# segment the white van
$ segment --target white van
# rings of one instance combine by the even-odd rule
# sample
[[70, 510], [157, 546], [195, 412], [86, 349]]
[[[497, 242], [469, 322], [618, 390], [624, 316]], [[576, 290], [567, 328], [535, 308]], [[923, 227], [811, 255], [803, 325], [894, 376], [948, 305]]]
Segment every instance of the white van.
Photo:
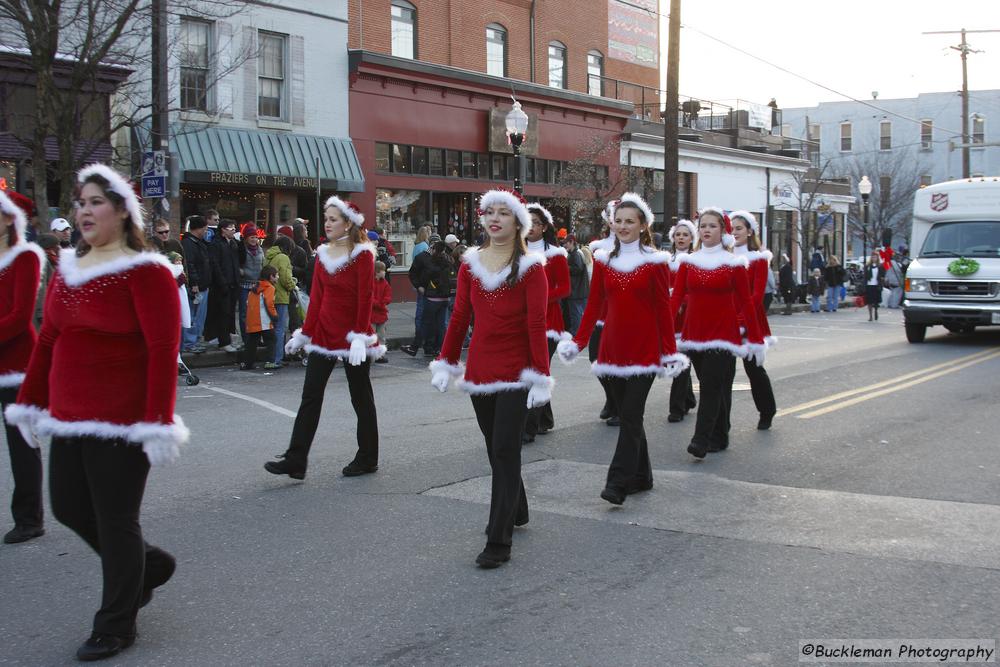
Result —
[[912, 343], [924, 342], [927, 326], [941, 325], [953, 332], [971, 333], [977, 326], [1000, 325], [1000, 177], [978, 177], [935, 184], [918, 190], [915, 196], [910, 248], [917, 252], [906, 273], [903, 309], [907, 340]]

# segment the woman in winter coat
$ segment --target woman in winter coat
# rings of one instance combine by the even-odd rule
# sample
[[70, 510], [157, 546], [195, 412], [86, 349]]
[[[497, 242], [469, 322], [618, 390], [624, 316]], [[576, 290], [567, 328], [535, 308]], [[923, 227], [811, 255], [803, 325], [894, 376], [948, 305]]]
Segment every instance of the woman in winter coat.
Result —
[[[36, 333], [32, 322], [42, 269], [48, 262], [40, 246], [26, 241], [27, 219], [24, 212], [0, 189], [0, 410], [14, 403], [36, 342]], [[29, 433], [24, 433], [11, 422], [6, 422], [5, 427], [14, 485], [11, 507], [15, 526], [3, 536], [6, 544], [20, 543], [43, 535], [42, 466], [40, 454]]]
[[[455, 305], [439, 358], [430, 364], [433, 386], [444, 393], [452, 377], [462, 376], [456, 385], [471, 395], [472, 403], [486, 446], [493, 477], [486, 546], [475, 560], [481, 568], [496, 568], [510, 559], [513, 528], [528, 523], [528, 506], [521, 475], [522, 434], [529, 409], [549, 402], [553, 385], [546, 342], [547, 287], [544, 256], [527, 252], [524, 239], [532, 223], [523, 197], [515, 192], [499, 189], [486, 192], [479, 201], [480, 221], [486, 232], [483, 246], [465, 251], [459, 271]], [[475, 322], [466, 364], [461, 366], [462, 347], [472, 316]]]
[[[698, 406], [694, 395], [690, 368], [686, 368], [673, 379], [669, 396], [669, 407], [668, 422], [675, 423], [682, 421], [688, 412]], [[696, 236], [696, 227], [690, 220], [682, 219], [673, 227], [669, 231], [668, 235], [673, 248], [673, 255], [669, 264], [671, 272], [671, 282], [675, 282], [680, 266], [680, 261], [679, 257], [692, 252]], [[675, 317], [675, 332], [679, 336], [682, 328], [685, 310], [685, 304], [681, 303]]]
[[294, 251], [294, 242], [286, 235], [278, 234], [273, 244], [265, 253], [264, 266], [274, 266], [278, 272], [278, 279], [275, 292], [275, 303], [278, 313], [278, 318], [275, 324], [275, 347], [273, 363], [281, 365], [284, 354], [285, 334], [287, 330], [289, 321], [289, 313], [290, 293], [298, 283], [293, 275], [290, 256]]
[[734, 244], [731, 221], [719, 208], [711, 207], [701, 211], [698, 228], [698, 245], [694, 254], [682, 255], [671, 299], [674, 312], [686, 303], [684, 322], [678, 347], [690, 356], [699, 379], [700, 393], [695, 433], [686, 451], [698, 458], [704, 458], [706, 453], [722, 451], [729, 446], [731, 399], [736, 357], [754, 358], [758, 366], [763, 367], [766, 346], [752, 302], [747, 269], [749, 264], [746, 257], [736, 256], [730, 250]]
[[842, 286], [846, 278], [846, 273], [839, 260], [835, 255], [830, 255], [826, 266], [823, 271], [823, 275], [827, 288], [827, 312], [837, 312]]
[[295, 331], [285, 350], [289, 355], [304, 349], [309, 356], [300, 406], [294, 423], [288, 450], [278, 461], [268, 462], [264, 467], [270, 473], [304, 480], [310, 450], [318, 427], [326, 386], [338, 359], [344, 363], [351, 402], [357, 417], [357, 436], [358, 450], [354, 458], [342, 471], [343, 476], [357, 476], [376, 472], [378, 468], [379, 444], [376, 407], [370, 377], [371, 362], [385, 354], [386, 347], [379, 344], [371, 322], [374, 282], [375, 245], [367, 242], [363, 229], [364, 217], [355, 205], [332, 195], [326, 202], [324, 229], [329, 242], [319, 247], [306, 320], [302, 328]]
[[260, 246], [257, 227], [253, 223], [248, 223], [243, 226], [241, 234], [239, 320], [241, 339], [245, 343], [247, 334], [246, 327], [247, 306], [249, 293], [257, 287], [261, 270], [264, 264], [264, 251]]
[[595, 252], [595, 270], [589, 298], [579, 330], [573, 339], [559, 342], [558, 351], [563, 362], [572, 362], [587, 343], [598, 318], [604, 312], [607, 317], [596, 362], [592, 366], [593, 373], [607, 378], [617, 406], [621, 423], [616, 450], [608, 471], [605, 487], [599, 496], [610, 503], [621, 505], [630, 494], [651, 489], [653, 482], [644, 423], [645, 404], [654, 379], [665, 376], [675, 377], [689, 365], [688, 357], [677, 352], [669, 289], [670, 280], [669, 267], [670, 253], [653, 249], [649, 228], [654, 216], [647, 203], [635, 193], [625, 193], [614, 207], [613, 219], [614, 247]]
[[[526, 238], [528, 252], [542, 254], [547, 259], [544, 269], [548, 287], [547, 298], [546, 331], [550, 361], [558, 342], [571, 336], [565, 329], [561, 304], [562, 300], [569, 296], [571, 286], [567, 251], [557, 244], [555, 228], [551, 213], [539, 203], [531, 203], [526, 207], [533, 222]], [[545, 434], [554, 428], [554, 417], [550, 402], [529, 411], [523, 438], [526, 443], [533, 442], [537, 434]]]
[[868, 311], [869, 317], [869, 321], [878, 320], [878, 308], [881, 303], [882, 291], [885, 279], [886, 271], [883, 265], [880, 257], [878, 251], [874, 251], [865, 265], [864, 272], [864, 278], [865, 294], [864, 298]]
[[[733, 236], [735, 240], [734, 256], [747, 258], [751, 301], [744, 310], [749, 313], [753, 313], [765, 342], [770, 346], [776, 343], [777, 339], [771, 334], [764, 306], [764, 297], [772, 254], [760, 246], [758, 222], [752, 213], [740, 210], [730, 213]], [[752, 397], [759, 416], [757, 428], [761, 430], [769, 430], [777, 409], [772, 386], [767, 371], [752, 358], [743, 357], [743, 365], [750, 384]]]
[[174, 459], [190, 434], [174, 410], [181, 321], [176, 273], [180, 270], [160, 254], [145, 250], [142, 212], [132, 187], [116, 172], [103, 165], [91, 165], [79, 171], [76, 221], [83, 237], [76, 249], [64, 249], [46, 301], [43, 325], [16, 402], [5, 410], [8, 423], [52, 437], [49, 484], [54, 517], [79, 535], [100, 557], [105, 578], [101, 606], [94, 618], [92, 635], [76, 652], [80, 660], [95, 660], [112, 656], [135, 642], [137, 610], [151, 600], [154, 589], [170, 579], [176, 563], [168, 553], [144, 542], [138, 519], [149, 467]]

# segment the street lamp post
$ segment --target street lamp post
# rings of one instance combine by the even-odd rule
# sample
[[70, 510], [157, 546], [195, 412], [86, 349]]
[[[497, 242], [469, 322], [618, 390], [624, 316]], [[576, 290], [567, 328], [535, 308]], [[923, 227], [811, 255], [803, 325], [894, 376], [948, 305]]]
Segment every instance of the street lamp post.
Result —
[[520, 103], [515, 99], [511, 110], [506, 116], [505, 121], [506, 129], [517, 163], [517, 171], [514, 181], [514, 190], [523, 195], [523, 181], [525, 177], [525, 161], [520, 149], [525, 137], [528, 126], [528, 116], [522, 109]]
[[872, 189], [872, 184], [866, 175], [863, 175], [858, 185], [858, 190], [861, 195], [863, 203], [863, 251], [862, 262], [867, 262], [867, 239], [869, 220], [869, 199]]

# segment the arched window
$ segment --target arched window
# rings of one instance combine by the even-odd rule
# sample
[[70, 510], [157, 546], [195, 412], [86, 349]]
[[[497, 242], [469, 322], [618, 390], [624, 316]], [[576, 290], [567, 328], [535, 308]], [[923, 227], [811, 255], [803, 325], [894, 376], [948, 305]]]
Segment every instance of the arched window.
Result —
[[548, 52], [549, 70], [549, 85], [553, 87], [563, 88], [567, 88], [567, 68], [566, 63], [567, 57], [567, 50], [565, 45], [557, 41], [549, 42]]
[[587, 54], [588, 92], [590, 95], [603, 96], [604, 57], [600, 51], [592, 50]]
[[417, 29], [416, 10], [415, 6], [404, 0], [392, 0], [391, 13], [391, 45], [392, 55], [405, 58], [416, 59]]
[[487, 74], [494, 76], [503, 77], [507, 77], [507, 31], [501, 24], [491, 23], [486, 28]]

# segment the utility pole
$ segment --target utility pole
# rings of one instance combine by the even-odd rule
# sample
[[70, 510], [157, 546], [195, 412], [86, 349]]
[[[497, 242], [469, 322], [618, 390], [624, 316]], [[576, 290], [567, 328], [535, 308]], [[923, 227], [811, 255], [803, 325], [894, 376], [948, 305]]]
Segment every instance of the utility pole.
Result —
[[[167, 0], [151, 0], [152, 24], [151, 39], [153, 63], [151, 78], [152, 88], [152, 151], [168, 150], [169, 142], [167, 49]], [[169, 203], [164, 207], [164, 200], [174, 184], [169, 183], [163, 198], [154, 199], [154, 217], [160, 217], [169, 207]]]
[[678, 218], [679, 144], [678, 139], [679, 83], [679, 53], [681, 0], [671, 0], [668, 21], [668, 43], [666, 89], [666, 105], [664, 115], [664, 157], [663, 228], [664, 233], [675, 224]]
[[979, 51], [970, 48], [966, 40], [966, 33], [996, 33], [1000, 30], [967, 30], [963, 28], [959, 31], [938, 31], [926, 32], [922, 34], [961, 34], [961, 43], [957, 46], [951, 46], [950, 48], [960, 53], [962, 69], [962, 177], [967, 179], [970, 175], [970, 160], [969, 111], [969, 103], [967, 73], [967, 56], [971, 53], [979, 53]]

